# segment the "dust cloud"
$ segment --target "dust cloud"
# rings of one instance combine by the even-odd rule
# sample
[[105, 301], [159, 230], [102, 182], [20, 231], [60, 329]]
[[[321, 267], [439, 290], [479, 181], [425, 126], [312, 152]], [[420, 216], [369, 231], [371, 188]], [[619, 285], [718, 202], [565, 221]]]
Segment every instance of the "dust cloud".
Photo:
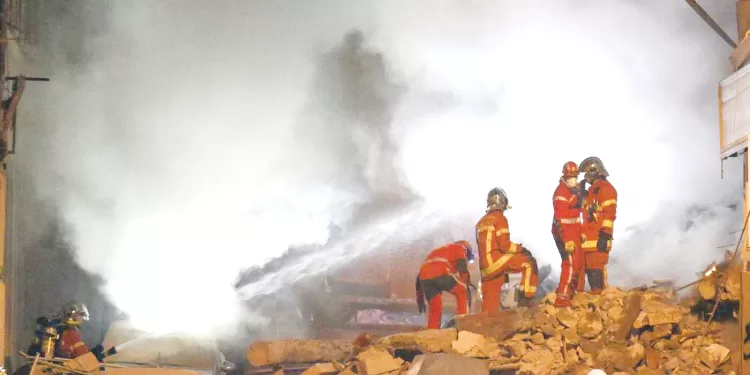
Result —
[[[507, 190], [513, 209], [508, 212], [513, 239], [531, 249], [543, 264], [560, 262], [550, 234], [551, 198], [563, 162], [597, 155], [603, 160], [620, 195], [610, 282], [630, 283], [663, 275], [685, 279], [722, 253], [716, 249], [739, 226], [735, 215], [741, 184], [738, 166], [726, 165], [728, 179], [720, 180], [715, 84], [730, 72], [727, 46], [682, 2], [614, 1], [503, 2], [501, 1], [322, 2], [164, 1], [143, 6], [130, 2], [104, 1], [83, 15], [86, 33], [74, 59], [60, 54], [54, 61], [45, 112], [32, 115], [44, 130], [37, 133], [38, 153], [33, 159], [37, 192], [54, 206], [65, 225], [78, 264], [104, 279], [103, 292], [141, 328], [204, 333], [243, 314], [233, 282], [240, 270], [263, 265], [291, 250], [299, 252], [295, 260], [262, 274], [238, 292], [244, 298], [281, 291], [304, 276], [321, 272], [368, 252], [401, 247], [431, 237], [474, 238], [473, 225], [484, 212], [485, 193], [495, 185]], [[708, 8], [720, 20], [731, 23], [733, 1], [723, 0]], [[62, 23], [61, 34], [81, 30], [80, 23]]]

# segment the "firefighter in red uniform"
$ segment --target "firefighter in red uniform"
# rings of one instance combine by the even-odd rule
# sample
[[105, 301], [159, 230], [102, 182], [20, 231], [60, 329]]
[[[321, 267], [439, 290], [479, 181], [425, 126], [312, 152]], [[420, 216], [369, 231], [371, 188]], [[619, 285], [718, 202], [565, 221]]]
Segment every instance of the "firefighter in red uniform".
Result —
[[420, 268], [419, 274], [416, 280], [416, 288], [418, 308], [420, 313], [425, 312], [425, 298], [429, 304], [427, 329], [440, 329], [442, 314], [442, 293], [447, 292], [455, 295], [457, 307], [457, 315], [467, 315], [471, 300], [470, 286], [471, 282], [467, 264], [473, 262], [474, 257], [470, 244], [464, 240], [446, 245], [431, 251]]
[[60, 314], [61, 328], [60, 338], [55, 349], [55, 356], [65, 358], [76, 358], [91, 351], [83, 341], [79, 332], [79, 328], [83, 322], [89, 320], [89, 314], [85, 305], [76, 303], [68, 303], [62, 310]]
[[503, 212], [510, 208], [507, 195], [501, 188], [493, 188], [487, 195], [487, 212], [476, 225], [476, 233], [481, 274], [482, 312], [498, 310], [500, 306], [501, 290], [504, 283], [508, 278], [508, 273], [521, 273], [521, 286], [522, 292], [519, 302], [519, 306], [528, 306], [537, 292], [538, 276], [538, 268], [537, 263], [531, 252], [521, 245], [511, 241], [508, 222]]
[[[579, 170], [585, 174], [585, 181], [591, 185], [588, 190], [587, 195], [583, 203], [583, 224], [582, 247], [585, 263], [585, 271], [592, 293], [599, 294], [607, 287], [607, 273], [606, 269], [612, 244], [613, 225], [616, 218], [617, 198], [617, 191], [607, 179], [608, 173], [604, 167], [602, 161], [596, 157], [588, 157], [580, 164]], [[582, 276], [578, 281], [577, 291], [584, 291], [584, 281]]]
[[563, 166], [562, 175], [558, 186], [553, 195], [553, 203], [554, 215], [552, 229], [552, 235], [562, 259], [560, 280], [558, 285], [555, 306], [560, 307], [570, 306], [573, 293], [578, 284], [578, 278], [582, 278], [584, 262], [583, 254], [581, 250], [581, 206], [583, 199], [583, 190], [578, 181], [579, 169], [575, 162], [569, 161]]

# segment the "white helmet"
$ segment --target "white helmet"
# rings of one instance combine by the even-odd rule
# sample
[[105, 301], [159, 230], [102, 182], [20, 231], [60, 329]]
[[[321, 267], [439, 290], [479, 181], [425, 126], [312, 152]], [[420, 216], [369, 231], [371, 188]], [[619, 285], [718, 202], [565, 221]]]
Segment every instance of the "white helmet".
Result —
[[80, 325], [85, 321], [89, 321], [89, 313], [87, 308], [84, 304], [75, 302], [70, 302], [64, 306], [61, 310], [60, 314], [60, 318], [63, 323], [67, 325]]
[[488, 211], [495, 210], [499, 210], [504, 211], [510, 208], [509, 204], [509, 200], [504, 190], [500, 188], [496, 187], [488, 192], [487, 199], [487, 207]]

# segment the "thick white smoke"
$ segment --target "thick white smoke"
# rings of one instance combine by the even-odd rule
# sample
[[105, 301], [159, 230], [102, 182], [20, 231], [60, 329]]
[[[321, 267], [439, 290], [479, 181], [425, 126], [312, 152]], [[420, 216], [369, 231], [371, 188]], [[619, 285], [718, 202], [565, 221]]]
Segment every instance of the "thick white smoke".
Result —
[[[87, 42], [91, 54], [79, 70], [59, 69], [49, 87], [57, 96], [55, 103], [44, 103], [55, 123], [46, 134], [45, 158], [39, 162], [38, 189], [54, 200], [70, 230], [70, 241], [82, 267], [105, 278], [104, 291], [143, 328], [204, 330], [235, 318], [238, 311], [232, 284], [239, 270], [266, 262], [296, 245], [327, 244], [332, 226], [345, 233], [290, 268], [276, 272], [242, 290], [248, 296], [280, 290], [303, 274], [324, 269], [362, 252], [377, 251], [390, 240], [405, 243], [441, 229], [473, 238], [473, 225], [484, 212], [484, 195], [498, 185], [508, 192], [513, 209], [509, 213], [512, 238], [527, 245], [543, 263], [560, 261], [550, 235], [551, 197], [563, 162], [597, 155], [603, 160], [620, 195], [613, 256], [620, 259], [611, 272], [621, 281], [664, 275], [685, 277], [713, 257], [725, 234], [739, 226], [729, 215], [700, 220], [688, 230], [678, 219], [695, 202], [714, 208], [740, 186], [737, 181], [719, 181], [715, 83], [729, 73], [724, 43], [683, 3], [535, 1], [440, 1], [331, 3], [310, 1], [288, 4], [265, 2], [158, 2], [145, 7], [112, 1], [110, 29]], [[386, 77], [356, 80], [379, 69], [348, 70], [347, 51], [377, 62], [368, 50], [383, 54]], [[363, 30], [365, 47], [346, 47], [343, 36], [355, 28]], [[366, 103], [346, 102], [348, 89], [351, 96], [375, 92]], [[361, 219], [367, 210], [380, 210], [373, 218]], [[680, 256], [682, 263], [666, 262]]]

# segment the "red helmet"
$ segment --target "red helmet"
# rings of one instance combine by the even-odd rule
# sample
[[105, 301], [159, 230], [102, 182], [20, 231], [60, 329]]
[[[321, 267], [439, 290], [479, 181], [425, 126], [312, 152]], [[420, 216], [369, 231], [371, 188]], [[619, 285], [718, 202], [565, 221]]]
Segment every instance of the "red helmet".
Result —
[[579, 170], [578, 166], [575, 162], [569, 161], [564, 164], [562, 171], [563, 178], [567, 178], [576, 177], [579, 175]]

